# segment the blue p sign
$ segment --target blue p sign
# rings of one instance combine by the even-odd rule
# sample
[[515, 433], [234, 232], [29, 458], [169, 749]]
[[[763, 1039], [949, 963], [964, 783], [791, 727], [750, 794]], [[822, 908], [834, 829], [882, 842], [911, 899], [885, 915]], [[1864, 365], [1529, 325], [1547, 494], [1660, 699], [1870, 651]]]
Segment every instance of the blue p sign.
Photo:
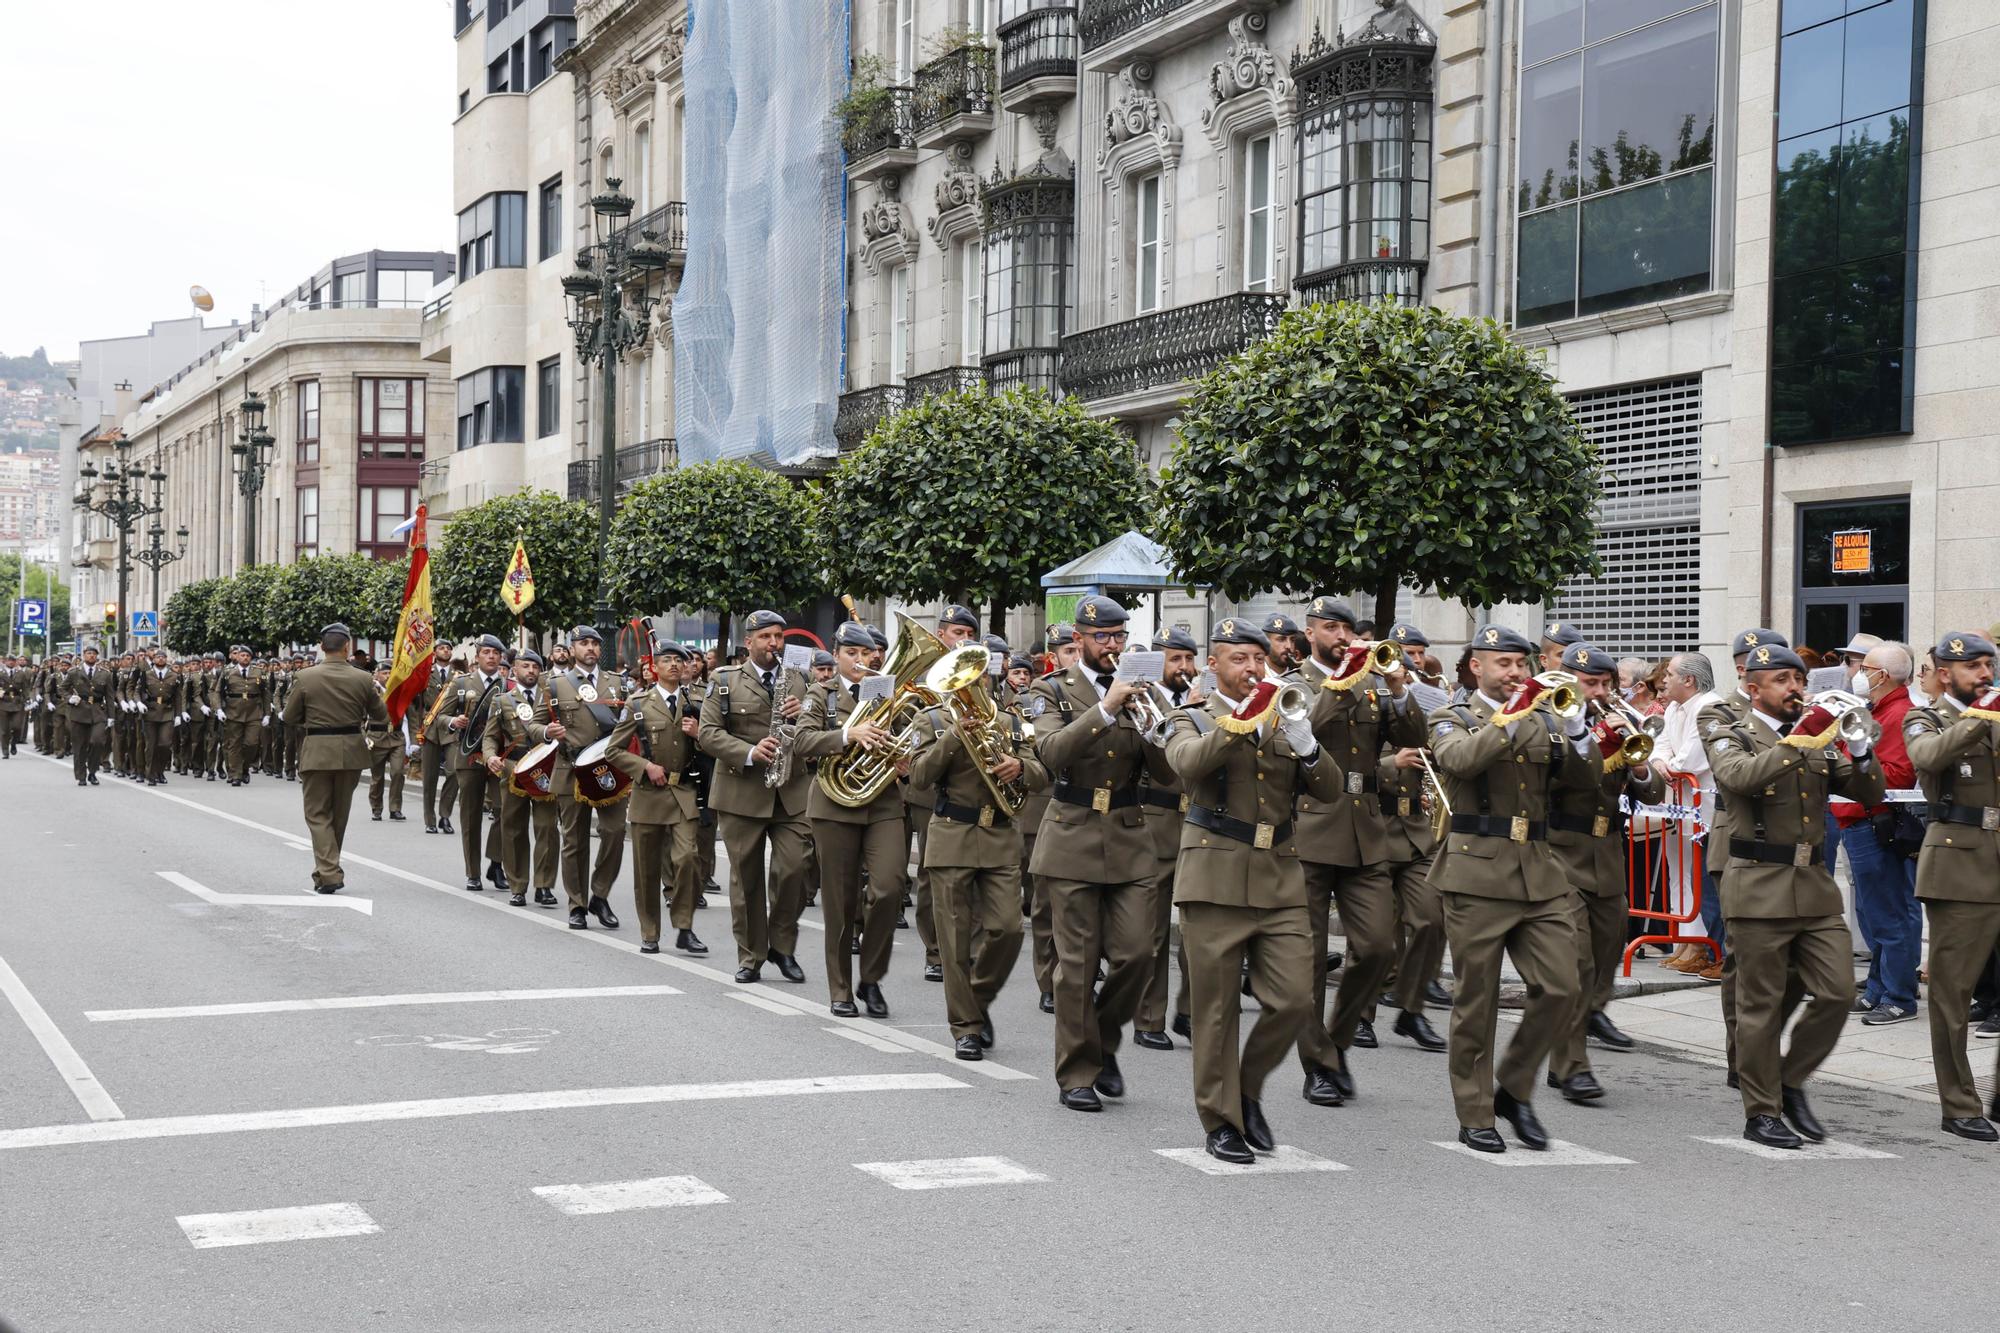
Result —
[[23, 599], [15, 599], [14, 606], [15, 613], [14, 626], [16, 634], [39, 637], [46, 635], [48, 622], [48, 602], [43, 599]]

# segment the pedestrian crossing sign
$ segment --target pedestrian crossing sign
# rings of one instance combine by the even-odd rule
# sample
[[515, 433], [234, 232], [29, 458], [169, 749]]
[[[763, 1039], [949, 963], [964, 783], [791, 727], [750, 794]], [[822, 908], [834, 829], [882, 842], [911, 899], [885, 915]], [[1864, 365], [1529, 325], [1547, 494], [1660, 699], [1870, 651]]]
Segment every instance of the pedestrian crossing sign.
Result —
[[152, 637], [158, 634], [159, 620], [158, 611], [146, 610], [130, 612], [131, 634], [135, 637]]

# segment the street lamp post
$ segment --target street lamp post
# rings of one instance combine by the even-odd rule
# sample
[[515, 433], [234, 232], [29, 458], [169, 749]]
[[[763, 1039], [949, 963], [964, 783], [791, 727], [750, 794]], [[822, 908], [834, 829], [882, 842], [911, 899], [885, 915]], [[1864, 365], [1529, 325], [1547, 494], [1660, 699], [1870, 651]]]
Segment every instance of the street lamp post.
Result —
[[239, 492], [244, 498], [244, 554], [242, 566], [248, 569], [256, 564], [256, 504], [270, 466], [270, 454], [276, 438], [264, 427], [265, 401], [252, 389], [239, 405], [239, 435], [229, 448], [237, 460], [237, 481]]
[[[590, 198], [596, 237], [595, 258], [581, 261], [577, 271], [561, 279], [572, 306], [571, 324], [579, 357], [600, 364], [598, 499], [599, 503], [598, 582], [594, 620], [606, 643], [616, 645], [618, 632], [610, 588], [609, 539], [616, 502], [616, 369], [618, 358], [647, 338], [656, 299], [645, 290], [648, 279], [668, 266], [668, 252], [649, 229], [635, 239], [620, 222], [631, 214], [635, 201], [621, 191], [621, 179], [607, 178], [604, 192]], [[632, 287], [633, 313], [628, 316], [624, 305], [627, 286]]]
[[148, 475], [154, 486], [153, 503], [154, 520], [147, 529], [148, 545], [133, 553], [133, 557], [151, 570], [151, 605], [156, 617], [156, 632], [163, 636], [165, 627], [160, 594], [161, 571], [163, 567], [185, 557], [189, 531], [184, 525], [177, 528], [174, 535], [178, 543], [177, 549], [167, 550], [163, 544], [165, 533], [158, 516], [163, 510], [163, 488], [167, 474], [156, 468]]
[[[129, 631], [127, 602], [129, 578], [133, 568], [130, 538], [135, 521], [162, 511], [157, 503], [149, 504], [139, 490], [142, 480], [154, 480], [156, 503], [166, 476], [156, 468], [151, 474], [139, 471], [129, 461], [130, 440], [117, 440], [118, 459], [107, 462], [102, 470], [87, 462], [78, 470], [82, 486], [74, 502], [77, 508], [104, 515], [118, 531], [119, 552], [116, 570], [118, 581], [117, 622], [113, 647], [122, 652]], [[102, 493], [93, 497], [92, 485], [101, 481]]]

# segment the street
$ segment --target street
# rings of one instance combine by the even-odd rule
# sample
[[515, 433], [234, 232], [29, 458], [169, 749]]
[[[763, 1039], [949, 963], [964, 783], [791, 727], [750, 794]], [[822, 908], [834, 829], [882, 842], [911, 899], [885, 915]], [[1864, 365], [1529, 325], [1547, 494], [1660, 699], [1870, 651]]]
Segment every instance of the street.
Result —
[[562, 915], [458, 888], [457, 839], [425, 836], [420, 822], [371, 824], [359, 792], [342, 896], [312, 895], [296, 784], [72, 785], [68, 767], [27, 753], [0, 764], [0, 994], [0, 1318], [22, 1332], [320, 1329], [444, 1330], [635, 1329], [674, 1320], [783, 1329], [1444, 1327], [1676, 1329], [1718, 1323], [1822, 1330], [1955, 1324], [1985, 1308], [1994, 1149], [1941, 1136], [1935, 1105], [1822, 1082], [1813, 1093], [1834, 1144], [1768, 1157], [1741, 1141], [1741, 1105], [1716, 1066], [1661, 1047], [1592, 1054], [1610, 1097], [1593, 1108], [1537, 1099], [1559, 1149], [1481, 1157], [1457, 1147], [1443, 1057], [1391, 1036], [1353, 1058], [1360, 1099], [1334, 1111], [1306, 1105], [1289, 1062], [1265, 1090], [1280, 1153], [1245, 1170], [1203, 1155], [1186, 1050], [1120, 1052], [1131, 1094], [1090, 1117], [1056, 1106], [1050, 1030], [1024, 959], [996, 1008], [997, 1044], [983, 1064], [952, 1060], [941, 987], [924, 984], [915, 930], [898, 934], [887, 1022], [829, 1017], [816, 912], [797, 950], [808, 982], [733, 985], [726, 896], [697, 916], [709, 957], [639, 956], [627, 869], [616, 899], [624, 929], [569, 932]]

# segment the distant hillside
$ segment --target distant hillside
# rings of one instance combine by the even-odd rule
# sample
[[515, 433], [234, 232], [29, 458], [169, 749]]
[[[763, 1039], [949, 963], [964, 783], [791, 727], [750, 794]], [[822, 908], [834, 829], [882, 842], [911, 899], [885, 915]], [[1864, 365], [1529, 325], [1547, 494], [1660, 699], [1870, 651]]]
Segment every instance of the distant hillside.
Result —
[[16, 389], [39, 385], [51, 391], [59, 391], [67, 387], [63, 374], [50, 363], [44, 348], [39, 347], [29, 356], [0, 356], [0, 382]]

